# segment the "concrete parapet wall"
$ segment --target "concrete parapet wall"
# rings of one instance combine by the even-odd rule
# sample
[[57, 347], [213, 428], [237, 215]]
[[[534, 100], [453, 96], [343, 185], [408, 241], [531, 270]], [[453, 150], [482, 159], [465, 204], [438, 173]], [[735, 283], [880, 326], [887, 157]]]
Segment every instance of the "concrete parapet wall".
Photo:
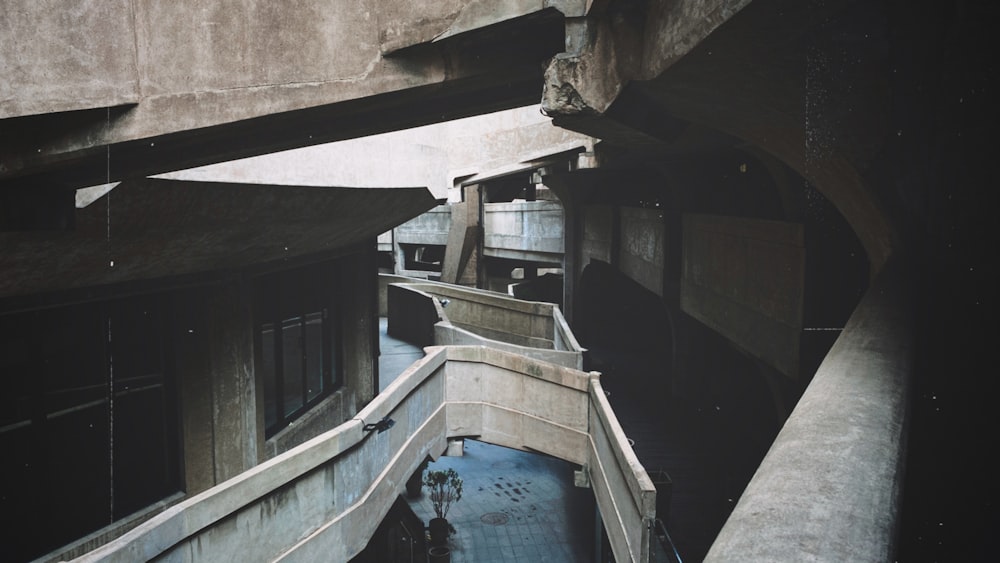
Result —
[[875, 280], [816, 373], [755, 474], [709, 552], [706, 561], [893, 561], [899, 515], [909, 401], [915, 346], [912, 318], [913, 298], [903, 269], [890, 261]]
[[432, 295], [405, 285], [392, 284], [387, 287], [388, 310], [394, 313], [388, 315], [387, 331], [389, 335], [422, 347], [431, 345], [435, 343], [435, 325], [444, 318], [441, 305]]
[[[650, 556], [650, 538], [656, 505], [656, 488], [631, 448], [624, 448], [619, 445], [628, 441], [610, 405], [597, 374], [593, 374], [588, 392], [591, 405], [588, 437], [590, 444], [589, 478], [604, 519], [609, 541], [617, 561], [646, 562]], [[621, 553], [628, 553], [628, 559], [622, 558]]]
[[451, 222], [451, 205], [440, 205], [396, 227], [393, 232], [396, 244], [447, 245]]
[[560, 203], [552, 201], [535, 201], [531, 202], [492, 203], [484, 205], [484, 253], [488, 256], [494, 256], [518, 259], [550, 259], [554, 256], [560, 258], [564, 251], [564, 213]]
[[383, 274], [380, 278], [380, 297], [385, 294], [385, 307], [380, 306], [380, 314], [388, 317], [390, 334], [421, 346], [433, 343], [439, 345], [484, 345], [578, 369], [582, 368], [584, 350], [576, 340], [558, 306], [549, 303], [524, 301], [498, 293]]
[[620, 271], [657, 295], [663, 296], [665, 248], [667, 244], [662, 210], [627, 207], [621, 207], [620, 212], [620, 234], [619, 267]]
[[[411, 366], [351, 420], [240, 475], [172, 507], [114, 541], [74, 561], [204, 561], [227, 560], [254, 561], [346, 561], [360, 552], [415, 470], [427, 456], [435, 458], [447, 449], [447, 438], [470, 436], [501, 445], [546, 453], [590, 468], [596, 495], [617, 561], [648, 561], [649, 531], [655, 505], [655, 489], [636, 460], [608, 405], [596, 375], [485, 347], [428, 347], [425, 357]], [[384, 431], [368, 430], [365, 426], [389, 418], [395, 423]]]

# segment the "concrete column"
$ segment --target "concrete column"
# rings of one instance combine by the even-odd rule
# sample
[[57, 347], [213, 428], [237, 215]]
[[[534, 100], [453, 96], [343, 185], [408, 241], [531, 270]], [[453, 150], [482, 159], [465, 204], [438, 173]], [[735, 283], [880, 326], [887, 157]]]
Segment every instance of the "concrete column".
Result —
[[175, 295], [175, 325], [176, 365], [180, 386], [185, 477], [185, 488], [189, 495], [206, 489], [255, 466], [263, 449], [263, 421], [256, 391], [258, 387], [253, 364], [253, 329], [252, 306], [248, 285], [237, 281], [218, 286], [187, 291]]
[[215, 484], [212, 413], [212, 383], [210, 367], [207, 318], [204, 313], [207, 300], [203, 288], [176, 293], [173, 297], [175, 367], [177, 375], [181, 424], [184, 477], [184, 490], [189, 494], [195, 494], [209, 488]]
[[216, 481], [221, 482], [257, 465], [263, 444], [261, 430], [262, 424], [258, 425], [255, 375], [253, 359], [253, 328], [252, 305], [247, 285], [240, 283], [214, 288], [209, 293], [207, 306], [210, 349], [211, 383], [213, 402], [212, 422], [215, 436], [214, 447]]
[[482, 261], [482, 243], [483, 189], [478, 185], [464, 187], [465, 201], [452, 205], [451, 222], [445, 258], [442, 271], [441, 281], [478, 288], [485, 278]]
[[580, 215], [580, 207], [575, 198], [564, 198], [562, 202], [565, 212], [564, 237], [563, 274], [563, 292], [562, 311], [567, 322], [572, 326], [574, 313], [573, 300], [577, 278], [581, 269], [580, 264], [580, 240], [581, 236]]

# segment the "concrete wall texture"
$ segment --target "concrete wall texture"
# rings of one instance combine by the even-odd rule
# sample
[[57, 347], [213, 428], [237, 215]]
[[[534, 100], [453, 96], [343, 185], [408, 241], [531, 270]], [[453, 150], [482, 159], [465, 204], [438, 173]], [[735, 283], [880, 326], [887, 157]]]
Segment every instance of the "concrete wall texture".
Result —
[[799, 377], [799, 342], [802, 329], [805, 286], [805, 254], [802, 224], [700, 215], [685, 215], [683, 231], [684, 249], [681, 282], [681, 309], [789, 377]]

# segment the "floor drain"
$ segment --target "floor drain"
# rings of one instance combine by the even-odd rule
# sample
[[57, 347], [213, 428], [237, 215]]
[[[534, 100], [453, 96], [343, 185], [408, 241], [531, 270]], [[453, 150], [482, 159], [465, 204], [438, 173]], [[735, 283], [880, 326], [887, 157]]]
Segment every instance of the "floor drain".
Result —
[[507, 523], [509, 518], [507, 514], [496, 512], [488, 513], [481, 516], [481, 521], [486, 524], [495, 525], [503, 525]]
[[491, 464], [491, 467], [495, 469], [509, 469], [515, 467], [515, 463], [508, 461], [499, 461]]

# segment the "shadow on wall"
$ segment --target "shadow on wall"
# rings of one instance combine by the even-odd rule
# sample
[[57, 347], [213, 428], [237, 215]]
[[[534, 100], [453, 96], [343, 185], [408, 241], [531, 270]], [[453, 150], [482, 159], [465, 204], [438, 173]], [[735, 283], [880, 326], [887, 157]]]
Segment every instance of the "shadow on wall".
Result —
[[655, 385], [661, 397], [671, 392], [671, 369], [673, 358], [673, 335], [666, 307], [660, 297], [626, 276], [607, 263], [592, 259], [582, 272], [574, 302], [575, 316], [573, 330], [582, 346], [588, 349], [585, 359], [585, 370], [595, 370], [604, 373], [606, 385]]

